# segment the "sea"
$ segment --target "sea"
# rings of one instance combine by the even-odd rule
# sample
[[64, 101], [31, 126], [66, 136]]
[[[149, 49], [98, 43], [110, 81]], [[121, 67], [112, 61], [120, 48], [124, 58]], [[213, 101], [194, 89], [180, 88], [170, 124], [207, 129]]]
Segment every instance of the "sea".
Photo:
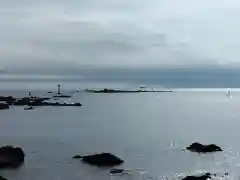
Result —
[[[9, 170], [0, 170], [0, 175], [10, 180], [140, 180], [181, 179], [189, 175], [201, 174], [207, 172], [216, 173], [215, 179], [240, 179], [240, 89], [231, 89], [230, 95], [227, 88], [172, 88], [172, 93], [136, 93], [114, 94], [94, 94], [81, 91], [86, 88], [113, 88], [132, 89], [137, 88], [136, 84], [116, 83], [83, 82], [75, 80], [37, 80], [31, 79], [10, 81], [6, 80], [0, 80], [0, 95], [10, 95], [19, 97], [27, 96], [30, 91], [33, 95], [46, 97], [50, 96], [49, 91], [56, 92], [56, 85], [61, 83], [62, 93], [71, 94], [71, 98], [58, 100], [62, 102], [81, 102], [83, 107], [37, 107], [30, 111], [25, 111], [23, 107], [12, 107], [8, 110], [0, 110], [0, 146], [9, 145], [22, 147], [26, 155], [24, 164], [19, 169]], [[91, 166], [80, 161], [71, 159], [76, 155], [88, 155], [103, 152], [109, 152], [119, 157], [126, 162], [117, 168], [125, 168], [127, 173], [119, 174], [109, 174], [109, 169]], [[216, 153], [204, 154], [199, 154], [186, 151], [184, 148], [196, 141], [206, 144], [215, 143], [225, 151]], [[162, 89], [162, 87], [153, 86], [150, 88]]]

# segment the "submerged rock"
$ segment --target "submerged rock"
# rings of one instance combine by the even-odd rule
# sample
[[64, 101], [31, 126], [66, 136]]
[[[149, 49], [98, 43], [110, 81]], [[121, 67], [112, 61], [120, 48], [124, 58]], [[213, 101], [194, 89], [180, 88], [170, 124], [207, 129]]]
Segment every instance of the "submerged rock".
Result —
[[117, 157], [109, 153], [100, 153], [102, 154], [97, 154], [85, 156], [79, 156], [79, 155], [72, 157], [75, 159], [83, 159], [81, 160], [91, 165], [100, 166], [100, 167], [103, 166], [114, 166], [122, 164], [124, 161]]
[[6, 103], [0, 103], [0, 109], [9, 109], [10, 108], [8, 104]]
[[109, 172], [111, 174], [119, 174], [124, 172], [124, 169], [120, 169], [112, 168], [114, 169], [110, 169]]
[[11, 146], [0, 147], [0, 168], [18, 168], [24, 161], [24, 157], [25, 155], [22, 149], [18, 147], [16, 148], [15, 148]]
[[193, 152], [203, 153], [207, 153], [212, 152], [222, 151], [222, 149], [218, 146], [214, 144], [207, 145], [203, 145], [197, 142], [196, 142], [192, 144], [188, 147], [186, 149]]
[[31, 107], [25, 107], [24, 110], [33, 110], [35, 108]]
[[211, 174], [210, 173], [206, 173], [206, 174], [198, 176], [188, 176], [182, 179], [183, 180], [204, 180], [211, 179]]

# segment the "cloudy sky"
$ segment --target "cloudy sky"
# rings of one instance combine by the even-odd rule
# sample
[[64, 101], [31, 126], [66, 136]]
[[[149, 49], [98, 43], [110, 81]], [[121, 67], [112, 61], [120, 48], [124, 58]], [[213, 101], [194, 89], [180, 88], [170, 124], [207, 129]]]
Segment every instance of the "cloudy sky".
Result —
[[34, 0], [2, 0], [0, 6], [0, 67], [51, 64], [51, 63], [62, 62], [60, 64], [70, 64], [74, 66], [88, 65], [115, 66], [174, 66], [211, 65], [218, 65], [235, 64], [240, 62], [240, 27], [238, 20], [240, 16], [240, 0], [234, 0], [152, 0], [150, 1], [142, 0]]

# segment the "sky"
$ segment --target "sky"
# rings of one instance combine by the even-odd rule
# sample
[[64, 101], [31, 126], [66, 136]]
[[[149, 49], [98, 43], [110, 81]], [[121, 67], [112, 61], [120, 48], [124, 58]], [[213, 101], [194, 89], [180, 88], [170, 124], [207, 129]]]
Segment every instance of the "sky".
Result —
[[238, 22], [240, 15], [240, 1], [236, 0], [154, 0], [148, 1], [142, 0], [42, 0], [7, 0], [1, 1], [0, 10], [0, 70], [7, 67], [58, 66], [66, 67], [70, 66], [77, 67], [86, 66], [149, 67], [182, 67], [206, 65], [211, 66], [226, 66], [230, 65], [237, 66], [240, 62], [240, 53], [239, 49], [240, 45], [240, 26]]

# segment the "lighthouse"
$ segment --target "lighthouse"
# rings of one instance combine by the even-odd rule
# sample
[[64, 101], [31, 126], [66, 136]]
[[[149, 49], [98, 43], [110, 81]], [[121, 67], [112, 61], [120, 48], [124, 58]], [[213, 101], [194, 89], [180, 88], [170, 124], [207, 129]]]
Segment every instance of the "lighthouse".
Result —
[[58, 88], [58, 92], [56, 93], [60, 94], [60, 84], [57, 85]]

